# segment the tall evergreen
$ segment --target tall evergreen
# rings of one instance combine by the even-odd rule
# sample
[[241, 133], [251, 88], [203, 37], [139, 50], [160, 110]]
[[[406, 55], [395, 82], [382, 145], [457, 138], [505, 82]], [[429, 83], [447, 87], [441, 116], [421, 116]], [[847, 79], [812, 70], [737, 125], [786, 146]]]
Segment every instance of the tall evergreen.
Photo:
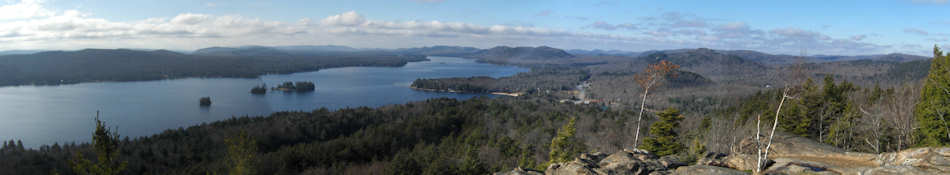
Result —
[[576, 122], [576, 117], [571, 119], [568, 123], [562, 126], [555, 137], [552, 140], [550, 147], [550, 160], [548, 164], [555, 163], [566, 162], [571, 160], [577, 155], [583, 151], [585, 146], [575, 138], [576, 131], [575, 120]]
[[676, 140], [678, 133], [674, 130], [679, 127], [679, 122], [685, 118], [680, 114], [678, 110], [670, 108], [657, 114], [660, 120], [657, 122], [651, 125], [650, 130], [651, 137], [644, 139], [644, 143], [639, 147], [649, 151], [657, 155], [662, 156], [675, 154], [681, 152], [685, 147]]
[[229, 167], [229, 175], [241, 175], [254, 174], [254, 170], [253, 168], [255, 157], [257, 150], [257, 142], [247, 134], [246, 131], [241, 131], [238, 135], [225, 139], [227, 146], [227, 163]]
[[96, 162], [86, 159], [78, 152], [74, 156], [74, 158], [71, 163], [73, 171], [77, 174], [116, 175], [114, 174], [119, 174], [127, 167], [127, 162], [121, 161], [118, 160], [119, 154], [119, 135], [107, 128], [104, 122], [99, 119], [97, 111], [96, 122], [96, 128], [93, 134], [93, 141], [92, 145], [96, 154], [97, 158]]
[[914, 113], [918, 127], [915, 131], [918, 146], [943, 146], [950, 145], [950, 122], [948, 122], [948, 113], [950, 113], [950, 69], [947, 68], [950, 66], [950, 58], [942, 52], [939, 48], [935, 46], [934, 51], [934, 57], [932, 61], [928, 76], [925, 80], [920, 99], [916, 106]]

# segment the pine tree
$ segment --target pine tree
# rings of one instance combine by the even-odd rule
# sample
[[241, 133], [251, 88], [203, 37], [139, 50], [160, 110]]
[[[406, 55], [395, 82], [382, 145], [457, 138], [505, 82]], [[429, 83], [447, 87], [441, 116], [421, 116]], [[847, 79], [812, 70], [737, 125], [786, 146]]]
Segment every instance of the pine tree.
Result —
[[924, 86], [921, 92], [920, 100], [917, 104], [914, 113], [919, 128], [914, 131], [918, 141], [916, 146], [943, 146], [950, 145], [950, 123], [948, 123], [948, 113], [950, 113], [950, 57], [944, 54], [939, 48], [935, 46], [934, 51], [934, 55], [928, 75], [924, 83]]
[[23, 145], [22, 140], [17, 140], [17, 142], [16, 147], [17, 151], [25, 151], [25, 147]]
[[99, 120], [98, 113], [97, 111], [96, 122], [96, 128], [93, 134], [93, 144], [94, 150], [97, 156], [97, 160], [94, 164], [91, 160], [84, 159], [78, 151], [71, 162], [71, 164], [73, 171], [78, 174], [112, 175], [118, 174], [126, 168], [128, 162], [120, 161], [118, 160], [119, 152], [119, 135], [108, 129], [103, 121]]
[[671, 155], [679, 152], [683, 150], [684, 146], [679, 143], [676, 139], [679, 134], [674, 130], [679, 127], [679, 122], [685, 118], [680, 114], [678, 110], [671, 108], [657, 114], [660, 120], [657, 122], [651, 125], [650, 130], [651, 137], [644, 139], [644, 143], [639, 147], [649, 151], [659, 156]]
[[573, 157], [577, 155], [583, 151], [585, 146], [584, 144], [579, 142], [575, 136], [576, 131], [575, 124], [576, 118], [571, 118], [567, 124], [563, 125], [556, 136], [552, 140], [550, 147], [549, 160], [548, 165], [555, 163], [567, 162], [573, 159]]
[[248, 135], [245, 131], [241, 131], [239, 135], [229, 138], [225, 140], [228, 150], [228, 155], [227, 162], [229, 166], [229, 175], [245, 175], [254, 173], [252, 166], [255, 153], [256, 155], [257, 149], [256, 142], [251, 138]]

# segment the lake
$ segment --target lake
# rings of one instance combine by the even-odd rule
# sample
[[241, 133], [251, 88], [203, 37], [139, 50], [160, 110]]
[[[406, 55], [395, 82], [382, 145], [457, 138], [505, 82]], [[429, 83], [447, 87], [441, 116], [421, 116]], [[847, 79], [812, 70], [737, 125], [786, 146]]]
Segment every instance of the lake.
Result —
[[[235, 116], [254, 116], [265, 115], [278, 111], [309, 111], [323, 107], [330, 109], [365, 106], [374, 107], [442, 97], [465, 99], [488, 94], [463, 94], [416, 91], [409, 88], [412, 81], [418, 78], [464, 77], [477, 76], [503, 77], [530, 70], [525, 68], [481, 63], [468, 59], [449, 57], [428, 57], [432, 61], [412, 62], [402, 67], [351, 67], [324, 69], [319, 71], [279, 75], [266, 75], [256, 79], [222, 78], [194, 78], [167, 80], [128, 82], [103, 82], [53, 86], [28, 86], [0, 87], [0, 140], [21, 139], [26, 147], [34, 147], [45, 144], [72, 142], [90, 142], [96, 111], [100, 111], [100, 117], [110, 127], [116, 127], [122, 137], [135, 137], [152, 135], [167, 129], [183, 127], [225, 119]], [[287, 81], [313, 81], [316, 85], [316, 91], [307, 93], [286, 93], [278, 91], [270, 91], [265, 95], [256, 95], [248, 93], [252, 87], [262, 84], [272, 87]], [[211, 107], [199, 107], [199, 97], [209, 96], [213, 101]]]

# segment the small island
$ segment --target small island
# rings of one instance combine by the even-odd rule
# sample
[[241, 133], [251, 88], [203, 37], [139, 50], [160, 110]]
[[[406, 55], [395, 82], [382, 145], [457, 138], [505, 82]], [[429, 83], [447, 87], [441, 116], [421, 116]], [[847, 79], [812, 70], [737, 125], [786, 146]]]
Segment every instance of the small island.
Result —
[[266, 94], [267, 88], [265, 87], [267, 86], [262, 84], [262, 85], [257, 86], [253, 87], [250, 91], [251, 94]]
[[282, 84], [272, 89], [273, 90], [288, 92], [310, 92], [315, 90], [315, 86], [313, 82], [297, 81], [299, 82], [285, 82]]
[[210, 97], [201, 97], [199, 101], [199, 105], [203, 107], [207, 107], [211, 105], [212, 102], [211, 101]]

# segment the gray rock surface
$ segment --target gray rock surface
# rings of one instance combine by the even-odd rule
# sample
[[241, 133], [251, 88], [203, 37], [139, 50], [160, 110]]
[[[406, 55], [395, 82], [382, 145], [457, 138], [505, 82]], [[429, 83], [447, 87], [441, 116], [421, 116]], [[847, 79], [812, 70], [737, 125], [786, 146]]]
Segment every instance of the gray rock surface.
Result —
[[[934, 148], [930, 147], [909, 149], [898, 152], [876, 154], [848, 152], [804, 138], [778, 134], [770, 150], [769, 161], [766, 165], [765, 174], [807, 174], [830, 175], [842, 174], [846, 175], [905, 174], [950, 174], [950, 147]], [[694, 165], [688, 166], [674, 156], [659, 157], [644, 150], [637, 149], [625, 150], [608, 155], [603, 153], [595, 153], [583, 154], [570, 162], [552, 164], [542, 173], [550, 175], [658, 175], [681, 174], [747, 174], [756, 167], [756, 162], [754, 140], [750, 138], [742, 141], [738, 152], [730, 154], [706, 153]], [[498, 174], [540, 174], [542, 172], [518, 169], [509, 172], [495, 173]]]
[[745, 172], [732, 169], [714, 166], [702, 165], [694, 165], [692, 166], [685, 166], [677, 168], [672, 174], [675, 175], [745, 175], [750, 173]]

